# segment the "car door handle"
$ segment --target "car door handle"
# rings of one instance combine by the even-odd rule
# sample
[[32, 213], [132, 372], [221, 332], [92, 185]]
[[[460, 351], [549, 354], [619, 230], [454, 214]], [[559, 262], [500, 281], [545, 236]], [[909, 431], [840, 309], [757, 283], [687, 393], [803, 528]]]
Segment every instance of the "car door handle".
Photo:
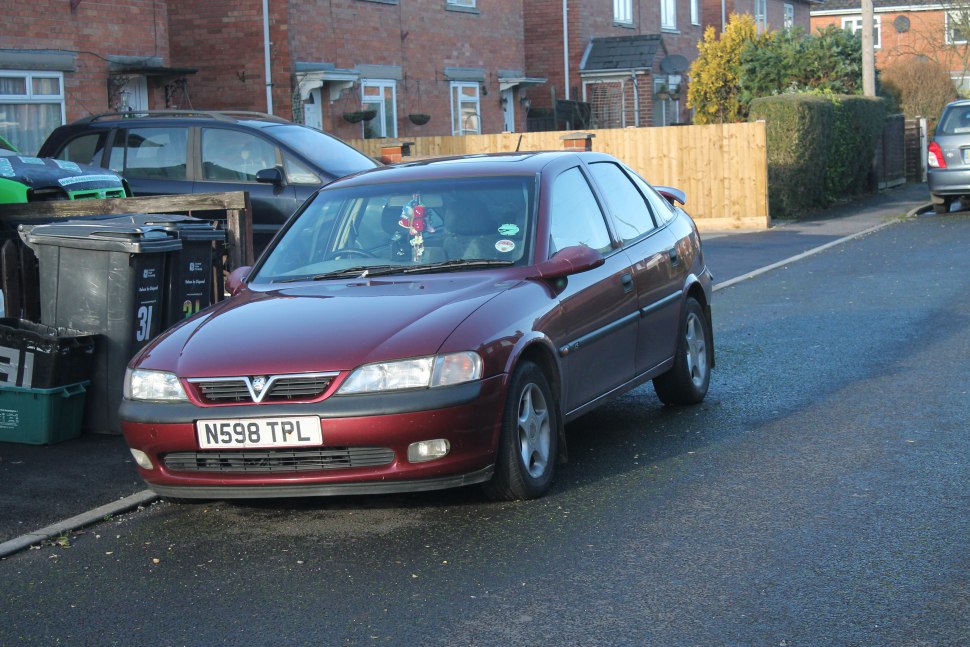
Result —
[[623, 285], [624, 293], [627, 293], [634, 289], [634, 282], [631, 273], [624, 273], [621, 277], [621, 284]]
[[668, 249], [668, 255], [671, 261], [672, 265], [678, 265], [679, 261], [679, 256], [678, 251], [676, 247], [671, 247], [673, 248]]

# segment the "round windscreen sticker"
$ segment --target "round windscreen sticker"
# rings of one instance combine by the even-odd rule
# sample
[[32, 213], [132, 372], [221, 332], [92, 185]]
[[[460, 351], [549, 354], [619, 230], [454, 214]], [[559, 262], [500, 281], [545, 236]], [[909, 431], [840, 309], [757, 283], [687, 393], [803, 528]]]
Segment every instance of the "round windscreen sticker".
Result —
[[516, 245], [513, 241], [506, 239], [496, 241], [495, 248], [498, 252], [503, 253], [508, 253], [514, 250]]
[[498, 228], [498, 233], [504, 236], [514, 236], [519, 233], [519, 227], [514, 224], [503, 224]]

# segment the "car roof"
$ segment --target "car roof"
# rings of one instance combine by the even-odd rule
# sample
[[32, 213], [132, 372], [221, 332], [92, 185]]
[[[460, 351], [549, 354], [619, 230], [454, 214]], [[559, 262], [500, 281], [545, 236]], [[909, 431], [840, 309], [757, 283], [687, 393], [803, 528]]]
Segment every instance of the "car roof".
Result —
[[327, 186], [334, 188], [424, 179], [444, 178], [483, 177], [502, 175], [535, 175], [551, 164], [569, 159], [595, 161], [613, 160], [611, 156], [602, 153], [567, 151], [541, 151], [537, 152], [497, 153], [423, 159], [384, 166], [360, 172], [338, 180]]
[[113, 127], [123, 122], [126, 126], [132, 123], [157, 123], [161, 122], [172, 123], [216, 123], [241, 125], [256, 128], [263, 128], [274, 125], [292, 124], [290, 121], [265, 113], [246, 111], [219, 111], [157, 110], [141, 112], [108, 112], [91, 115], [72, 122], [69, 126], [96, 126]]

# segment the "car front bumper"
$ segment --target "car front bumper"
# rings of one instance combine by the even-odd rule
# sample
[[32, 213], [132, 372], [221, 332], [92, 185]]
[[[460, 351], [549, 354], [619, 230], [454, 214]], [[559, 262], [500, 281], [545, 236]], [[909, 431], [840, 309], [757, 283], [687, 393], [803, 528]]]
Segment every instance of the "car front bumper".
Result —
[[[508, 378], [505, 374], [468, 385], [380, 396], [332, 397], [316, 403], [200, 407], [188, 403], [166, 404], [125, 401], [121, 408], [122, 430], [129, 447], [144, 453], [153, 464], [150, 470], [139, 465], [138, 472], [151, 489], [164, 496], [207, 499], [287, 497], [402, 492], [448, 488], [488, 481], [492, 475]], [[323, 438], [322, 446], [253, 450], [235, 449], [201, 450], [196, 433], [196, 420], [292, 416], [297, 415], [320, 415]], [[408, 461], [408, 447], [415, 442], [446, 439], [451, 447], [446, 457], [415, 463]], [[357, 466], [346, 457], [362, 452], [387, 458]], [[342, 456], [337, 460], [318, 460], [319, 454]], [[313, 455], [311, 463], [301, 463], [302, 457]]]

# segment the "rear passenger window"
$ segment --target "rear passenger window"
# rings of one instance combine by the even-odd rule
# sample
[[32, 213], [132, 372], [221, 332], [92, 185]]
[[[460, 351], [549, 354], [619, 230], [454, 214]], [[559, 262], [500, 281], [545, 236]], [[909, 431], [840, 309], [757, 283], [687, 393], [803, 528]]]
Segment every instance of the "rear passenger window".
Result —
[[[134, 128], [125, 132], [123, 136], [117, 137], [112, 151], [110, 167], [133, 178], [172, 179], [186, 179], [187, 139], [187, 128]], [[123, 170], [119, 168], [123, 159]]]
[[626, 243], [636, 240], [656, 228], [654, 219], [644, 197], [618, 165], [607, 162], [589, 164], [591, 171], [610, 209], [620, 239]]
[[100, 166], [102, 160], [106, 133], [92, 133], [72, 139], [64, 148], [60, 150], [56, 156], [57, 159], [66, 160], [82, 164], [92, 164]]
[[579, 169], [574, 167], [559, 175], [554, 182], [550, 216], [550, 232], [551, 236], [550, 257], [567, 246], [584, 245], [606, 254], [611, 250], [611, 242], [602, 212], [596, 199], [585, 177]]

